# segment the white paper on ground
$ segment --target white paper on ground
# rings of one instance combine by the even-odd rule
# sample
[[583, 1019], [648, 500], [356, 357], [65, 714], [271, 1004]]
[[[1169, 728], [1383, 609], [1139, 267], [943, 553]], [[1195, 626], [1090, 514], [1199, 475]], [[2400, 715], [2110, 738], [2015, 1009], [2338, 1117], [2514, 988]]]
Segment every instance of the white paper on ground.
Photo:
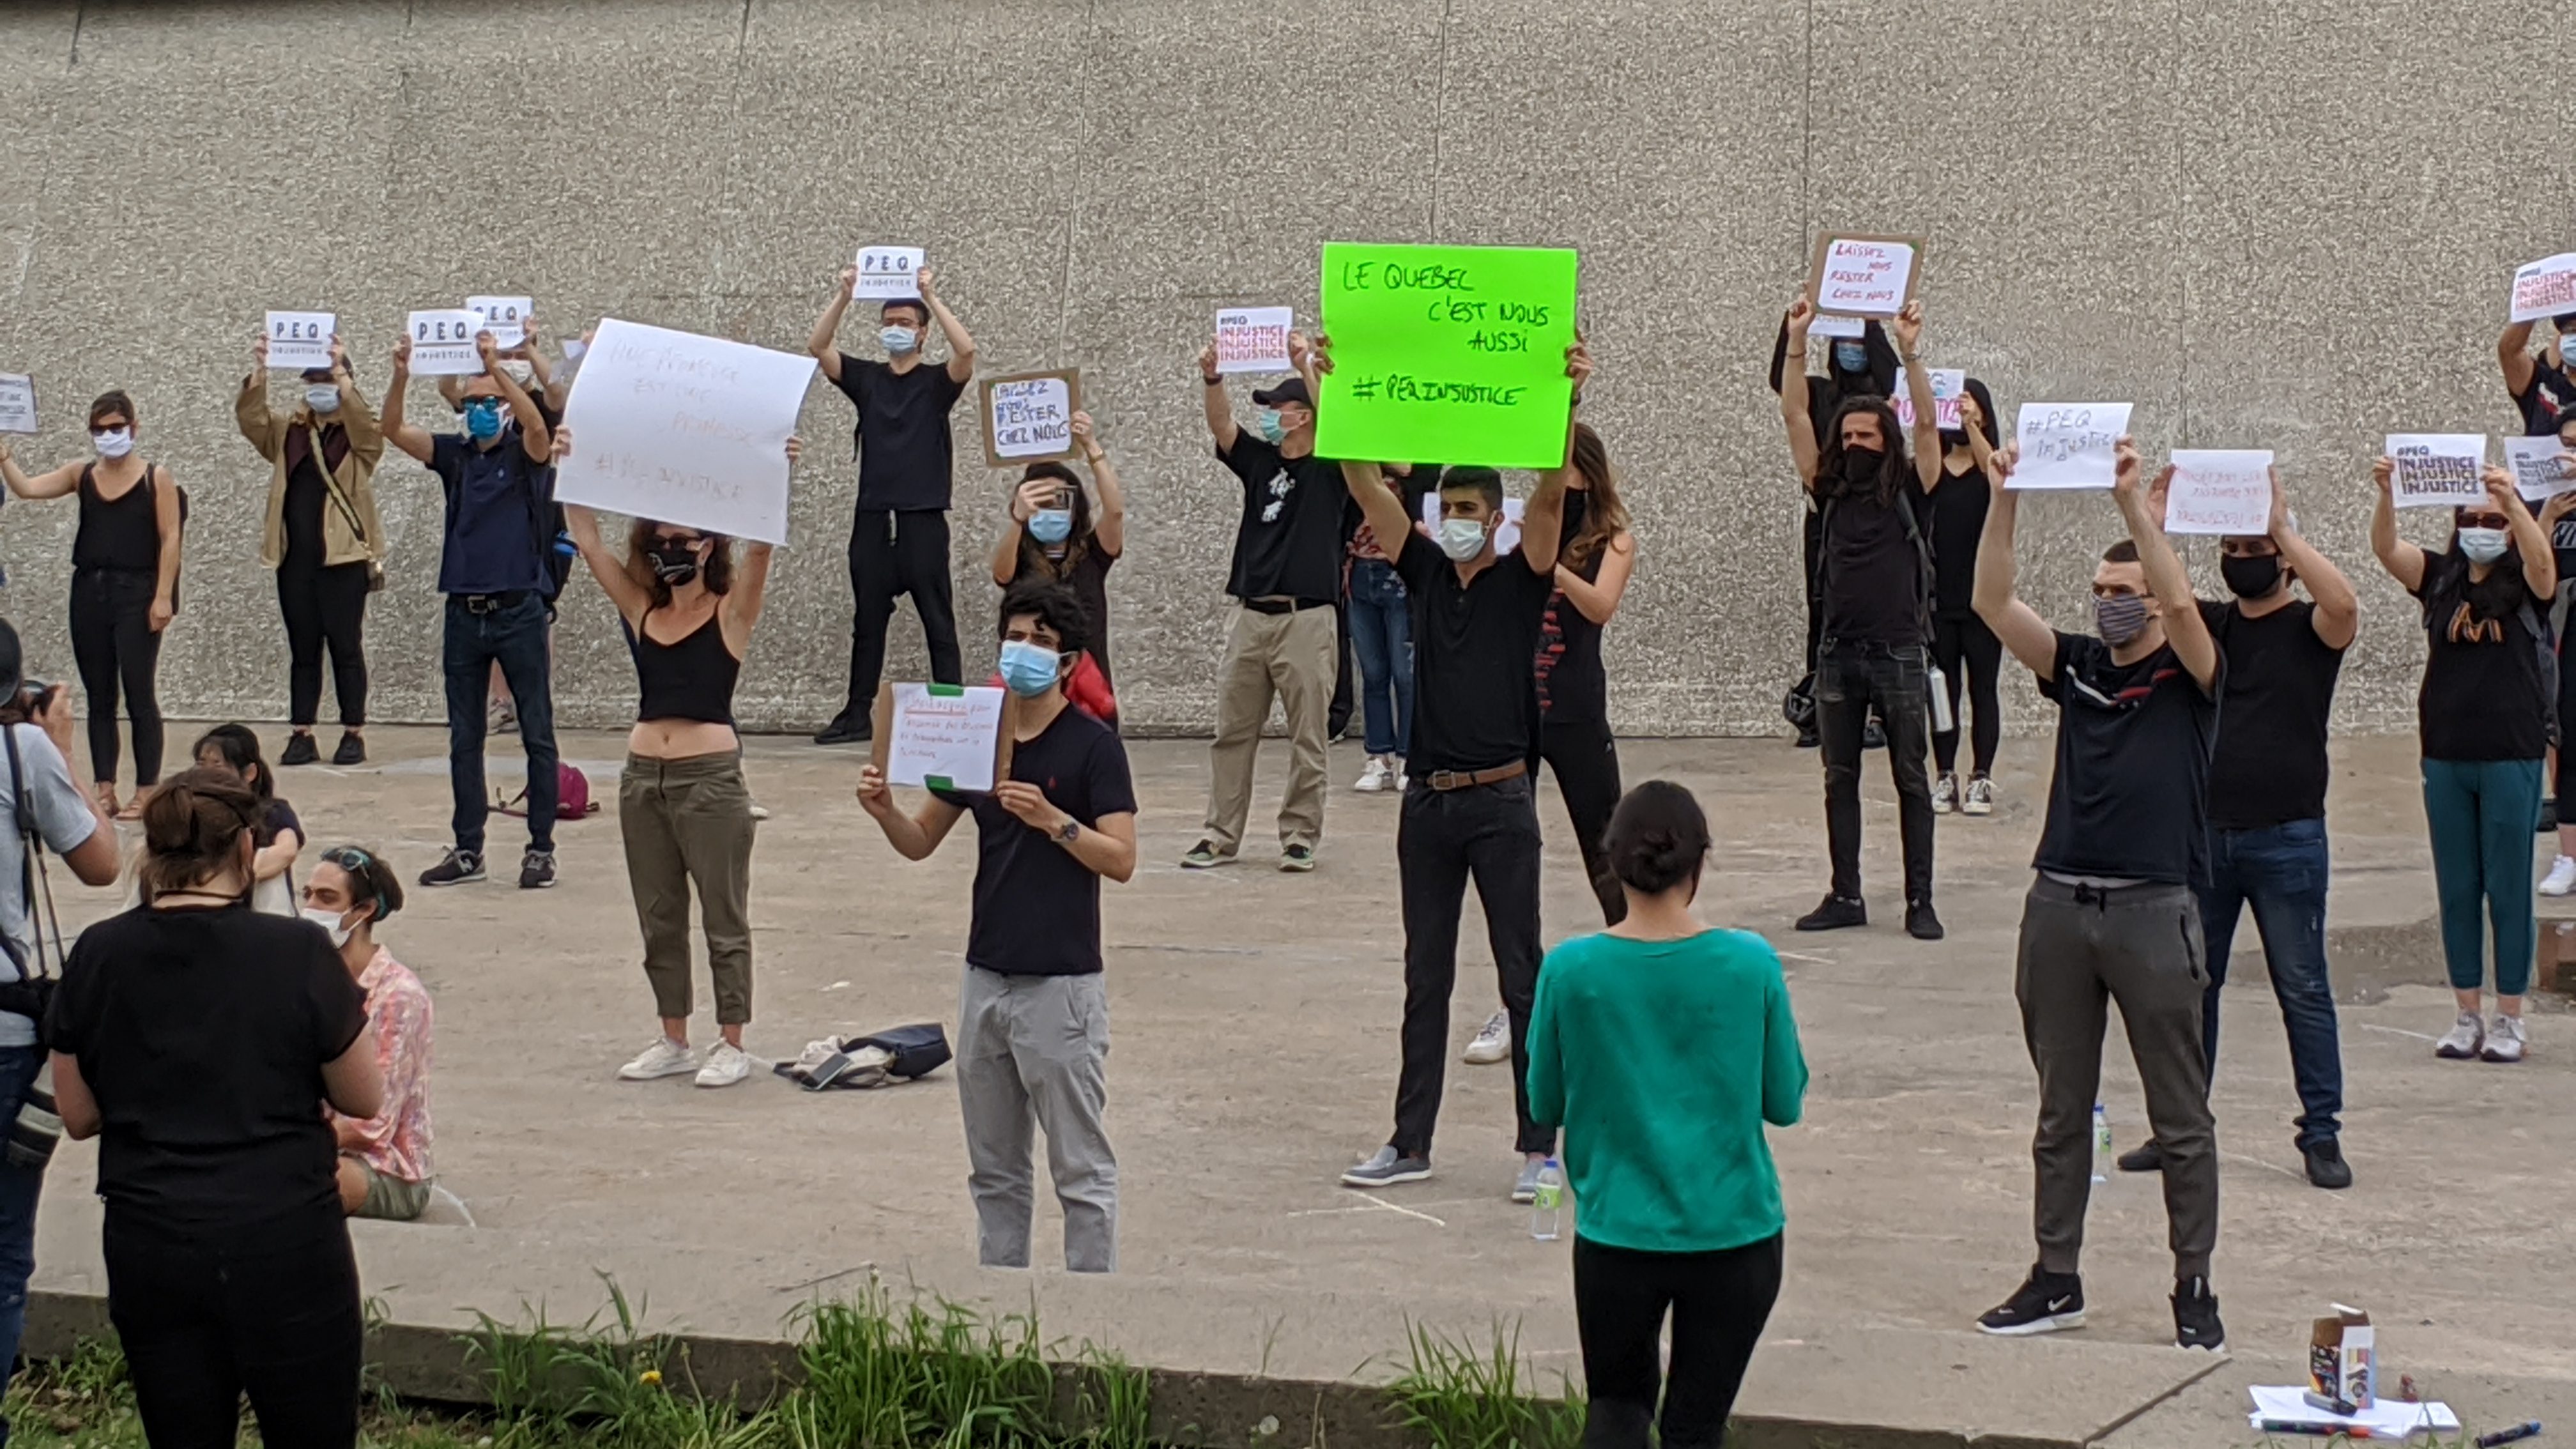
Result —
[[2442, 1401], [2409, 1402], [2379, 1399], [2371, 1409], [2347, 1417], [2316, 1409], [2305, 1401], [2306, 1386], [2253, 1386], [2249, 1387], [2255, 1406], [2248, 1423], [2257, 1428], [2266, 1419], [2323, 1427], [2366, 1428], [2376, 1437], [2401, 1438], [2411, 1432], [2430, 1430], [2446, 1433], [2457, 1432], [2461, 1425], [2455, 1413]]

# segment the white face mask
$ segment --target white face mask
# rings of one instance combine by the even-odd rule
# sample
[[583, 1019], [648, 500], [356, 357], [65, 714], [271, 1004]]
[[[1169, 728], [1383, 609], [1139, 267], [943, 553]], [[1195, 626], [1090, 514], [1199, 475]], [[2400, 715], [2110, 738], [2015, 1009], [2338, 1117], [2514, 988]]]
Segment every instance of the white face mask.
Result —
[[2491, 564], [2501, 559], [2508, 550], [2510, 540], [2507, 530], [2489, 528], [2459, 528], [2456, 534], [2463, 553], [2472, 563]]
[[131, 426], [93, 434], [94, 446], [99, 456], [108, 459], [116, 459], [125, 456], [131, 452], [134, 442]]
[[340, 408], [341, 396], [338, 386], [330, 384], [309, 385], [306, 391], [306, 402], [315, 413], [326, 414], [335, 412]]
[[1473, 560], [1485, 547], [1487, 536], [1486, 525], [1481, 521], [1462, 518], [1451, 518], [1442, 520], [1437, 541], [1444, 554], [1453, 562], [1463, 563]]
[[344, 947], [353, 933], [353, 927], [345, 923], [342, 914], [319, 908], [306, 907], [299, 912], [303, 919], [321, 928], [329, 936], [332, 946], [336, 949]]

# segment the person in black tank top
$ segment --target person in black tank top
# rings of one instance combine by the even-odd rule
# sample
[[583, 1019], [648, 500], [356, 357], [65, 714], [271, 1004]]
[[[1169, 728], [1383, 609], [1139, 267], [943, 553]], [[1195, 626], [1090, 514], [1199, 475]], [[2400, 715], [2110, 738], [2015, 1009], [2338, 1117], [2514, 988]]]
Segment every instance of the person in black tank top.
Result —
[[1536, 668], [1542, 715], [1542, 754], [1565, 800], [1587, 876], [1608, 925], [1617, 925], [1626, 915], [1625, 895], [1609, 865], [1602, 840], [1621, 793], [1618, 759], [1607, 711], [1606, 674], [1600, 654], [1603, 629], [1617, 611], [1635, 563], [1635, 544], [1603, 443], [1589, 425], [1575, 424], [1563, 526], [1566, 541], [1554, 573], [1556, 585], [1543, 618]]
[[[762, 607], [773, 551], [770, 543], [750, 542], [737, 565], [733, 539], [694, 526], [635, 519], [623, 559], [606, 545], [592, 509], [566, 504], [566, 519], [580, 555], [618, 610], [639, 679], [639, 708], [619, 786], [620, 826], [660, 1033], [617, 1074], [634, 1082], [694, 1072], [699, 1087], [733, 1086], [752, 1071], [741, 1041], [750, 1018], [752, 982], [748, 898], [755, 821], [731, 710], [742, 658]], [[687, 1039], [692, 1006], [688, 904], [693, 889], [700, 903], [721, 1041], [701, 1059]], [[558, 467], [574, 444], [568, 429], [556, 428], [553, 452]], [[802, 447], [792, 436], [785, 447], [792, 468]]]
[[[161, 635], [176, 613], [184, 497], [167, 469], [135, 458], [135, 407], [126, 393], [111, 390], [94, 401], [88, 418], [98, 462], [68, 462], [43, 474], [27, 475], [0, 443], [0, 479], [18, 497], [34, 500], [78, 494], [79, 524], [74, 543], [69, 619], [75, 659], [87, 699], [88, 741], [100, 805], [123, 819], [135, 819], [161, 773], [164, 728], [157, 700], [157, 666]], [[120, 813], [114, 796], [120, 746], [114, 724], [121, 687], [131, 723], [138, 792]]]

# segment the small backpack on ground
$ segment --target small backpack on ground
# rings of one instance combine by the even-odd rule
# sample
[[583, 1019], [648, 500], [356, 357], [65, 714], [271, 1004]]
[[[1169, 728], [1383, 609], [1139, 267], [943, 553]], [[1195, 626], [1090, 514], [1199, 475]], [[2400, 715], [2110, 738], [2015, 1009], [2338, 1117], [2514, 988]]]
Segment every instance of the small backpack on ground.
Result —
[[876, 1034], [838, 1039], [825, 1038], [809, 1044], [795, 1061], [777, 1063], [774, 1072], [815, 1092], [827, 1088], [868, 1089], [921, 1078], [951, 1060], [951, 1051], [943, 1027], [935, 1022], [893, 1028]]
[[[597, 812], [600, 806], [590, 798], [590, 790], [586, 775], [569, 762], [559, 762], [557, 766], [558, 801], [556, 814], [559, 820], [577, 820]], [[496, 800], [495, 812], [515, 818], [527, 818], [528, 791], [524, 788], [506, 800]]]

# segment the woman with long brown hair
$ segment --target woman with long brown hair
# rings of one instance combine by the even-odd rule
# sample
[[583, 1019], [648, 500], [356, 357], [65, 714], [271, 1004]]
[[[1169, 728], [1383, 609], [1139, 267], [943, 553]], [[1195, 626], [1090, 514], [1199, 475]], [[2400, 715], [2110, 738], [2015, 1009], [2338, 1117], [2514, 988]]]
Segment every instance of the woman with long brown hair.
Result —
[[[745, 1080], [752, 1068], [741, 1042], [751, 1007], [751, 950], [747, 906], [755, 823], [731, 709], [741, 663], [762, 608], [773, 552], [770, 543], [749, 543], [737, 568], [732, 539], [702, 529], [638, 518], [632, 523], [623, 560], [604, 543], [594, 511], [568, 503], [566, 520], [583, 560], [617, 608], [637, 671], [641, 698], [619, 787], [621, 832], [661, 1033], [617, 1074], [636, 1082], [693, 1072], [700, 1087], [725, 1087]], [[688, 1041], [692, 988], [688, 927], [691, 884], [698, 896], [722, 1040], [701, 1060]], [[555, 429], [554, 458], [558, 465], [572, 453], [569, 431]], [[791, 468], [800, 454], [799, 439], [785, 445]]]

